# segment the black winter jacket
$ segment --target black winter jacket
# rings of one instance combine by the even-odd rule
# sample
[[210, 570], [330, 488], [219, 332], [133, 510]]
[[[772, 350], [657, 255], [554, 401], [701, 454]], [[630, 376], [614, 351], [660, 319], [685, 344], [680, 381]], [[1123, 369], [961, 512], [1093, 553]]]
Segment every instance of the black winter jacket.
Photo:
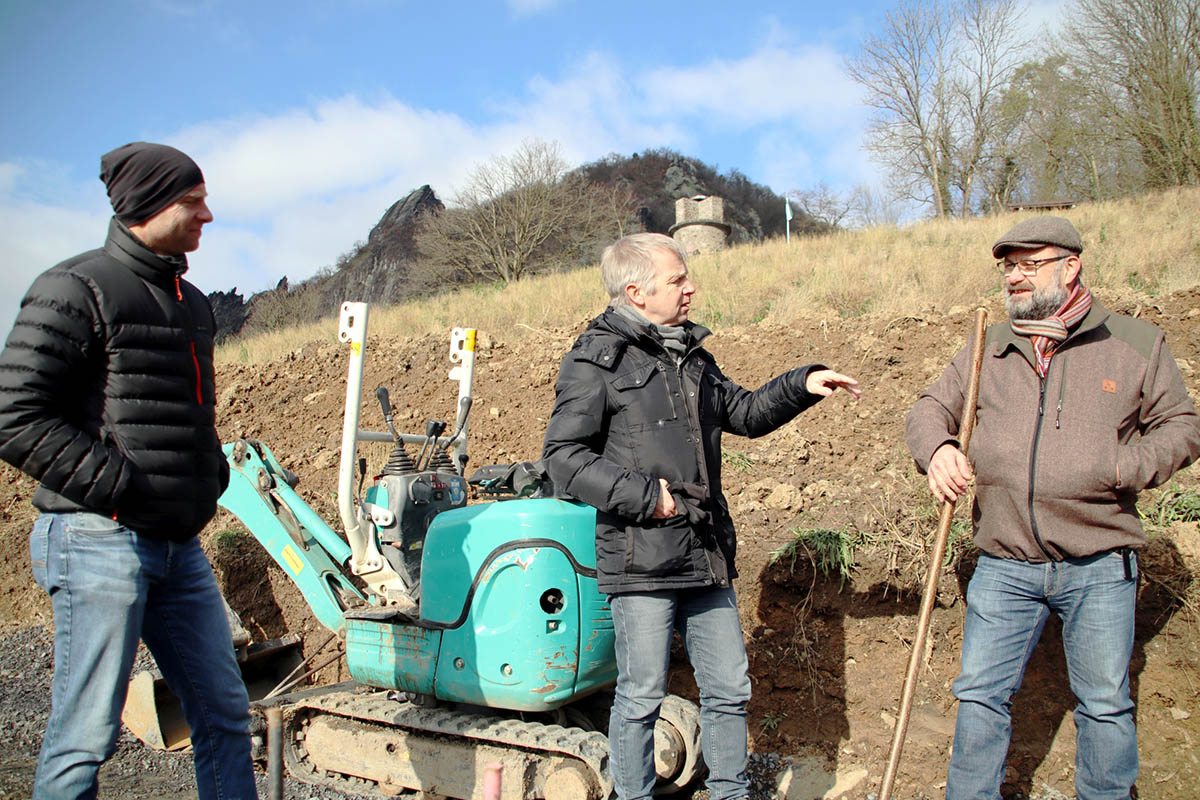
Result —
[[212, 517], [230, 475], [214, 425], [213, 315], [206, 296], [179, 276], [187, 269], [186, 259], [166, 259], [150, 251], [114, 218], [104, 247], [69, 259], [40, 275], [28, 291], [0, 359], [0, 457], [41, 482], [32, 502], [44, 512], [88, 511], [112, 517], [144, 537], [182, 541], [198, 533]]
[[[543, 459], [557, 490], [597, 508], [596, 554], [600, 589], [608, 594], [725, 585], [736, 576], [734, 528], [721, 487], [721, 432], [756, 437], [771, 432], [820, 399], [803, 388], [809, 371], [822, 368], [820, 364], [791, 370], [751, 393], [727, 378], [700, 343], [710, 332], [699, 324], [683, 324], [690, 337], [684, 357], [678, 365], [649, 324], [639, 327], [610, 308], [593, 320], [562, 361], [556, 388], [556, 402], [545, 435]], [[705, 514], [678, 515], [666, 520], [651, 518], [660, 492], [659, 477], [675, 484], [696, 484], [708, 499], [700, 504]]]

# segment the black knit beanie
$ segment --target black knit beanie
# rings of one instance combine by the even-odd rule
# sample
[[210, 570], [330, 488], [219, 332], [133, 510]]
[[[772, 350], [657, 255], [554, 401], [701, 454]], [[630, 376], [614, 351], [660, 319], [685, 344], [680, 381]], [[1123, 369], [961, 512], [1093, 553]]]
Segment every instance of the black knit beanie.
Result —
[[205, 182], [199, 167], [189, 156], [170, 146], [144, 142], [133, 142], [102, 155], [100, 179], [105, 183], [115, 216], [126, 225], [141, 224], [178, 200], [196, 186]]

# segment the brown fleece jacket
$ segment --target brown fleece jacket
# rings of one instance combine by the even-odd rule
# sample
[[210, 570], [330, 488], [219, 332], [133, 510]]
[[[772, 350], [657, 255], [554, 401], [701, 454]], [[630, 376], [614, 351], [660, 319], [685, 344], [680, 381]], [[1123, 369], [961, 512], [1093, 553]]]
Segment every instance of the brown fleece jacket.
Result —
[[[1109, 312], [1097, 302], [1052, 358], [1046, 380], [1037, 378], [1030, 341], [1014, 334], [1007, 322], [988, 327], [976, 422], [969, 453], [977, 477], [973, 518], [976, 545], [993, 556], [1036, 562], [1084, 556], [1119, 548], [1143, 546], [1145, 539], [1135, 505], [1138, 491], [1165, 483], [1173, 473], [1200, 457], [1200, 420], [1160, 330], [1144, 322]], [[907, 418], [907, 442], [918, 466], [924, 474], [937, 447], [957, 437], [970, 370], [970, 342], [932, 386], [921, 394]]]

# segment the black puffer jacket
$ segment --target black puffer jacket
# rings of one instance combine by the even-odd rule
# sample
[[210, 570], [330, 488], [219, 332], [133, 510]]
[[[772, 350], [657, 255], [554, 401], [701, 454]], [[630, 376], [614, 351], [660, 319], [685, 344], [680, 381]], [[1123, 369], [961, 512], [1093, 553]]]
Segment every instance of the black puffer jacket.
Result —
[[[754, 438], [771, 432], [820, 399], [803, 388], [809, 372], [820, 365], [793, 369], [751, 393], [727, 378], [700, 343], [710, 331], [692, 323], [684, 323], [690, 338], [683, 360], [678, 365], [649, 325], [638, 326], [610, 309], [595, 319], [563, 359], [556, 387], [556, 403], [547, 428], [542, 458], [557, 488], [597, 509], [596, 547], [600, 589], [610, 594], [727, 584], [735, 576], [736, 537], [721, 485], [721, 436], [723, 431]], [[700, 522], [681, 514], [666, 520], [651, 518], [660, 491], [658, 478], [677, 484], [695, 484], [706, 496]]]
[[112, 516], [144, 537], [182, 541], [198, 533], [215, 513], [217, 499], [227, 485], [229, 473], [214, 426], [213, 315], [205, 295], [180, 278], [187, 260], [162, 258], [146, 248], [114, 218], [104, 247], [69, 259], [39, 276], [26, 294], [13, 329], [0, 356], [0, 457], [41, 482], [32, 502], [44, 512], [85, 511]]

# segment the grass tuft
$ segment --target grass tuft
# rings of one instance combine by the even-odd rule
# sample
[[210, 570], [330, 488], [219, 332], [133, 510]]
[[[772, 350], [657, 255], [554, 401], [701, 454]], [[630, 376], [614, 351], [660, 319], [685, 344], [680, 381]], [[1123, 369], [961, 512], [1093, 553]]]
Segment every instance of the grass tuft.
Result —
[[846, 581], [852, 579], [855, 557], [855, 549], [862, 544], [862, 538], [848, 527], [836, 530], [821, 528], [797, 528], [790, 530], [794, 537], [791, 541], [772, 552], [769, 561], [772, 565], [785, 559], [789, 560], [789, 570], [794, 572], [796, 562], [802, 553], [809, 559], [817, 571], [829, 579], [836, 575], [839, 579], [839, 592], [844, 586]]
[[[1167, 529], [1175, 523], [1200, 522], [1200, 490], [1193, 488], [1182, 488], [1173, 481], [1166, 488], [1142, 496], [1142, 500], [1139, 504], [1139, 511], [1145, 525], [1153, 530]], [[1141, 509], [1144, 504], [1146, 509]]]

